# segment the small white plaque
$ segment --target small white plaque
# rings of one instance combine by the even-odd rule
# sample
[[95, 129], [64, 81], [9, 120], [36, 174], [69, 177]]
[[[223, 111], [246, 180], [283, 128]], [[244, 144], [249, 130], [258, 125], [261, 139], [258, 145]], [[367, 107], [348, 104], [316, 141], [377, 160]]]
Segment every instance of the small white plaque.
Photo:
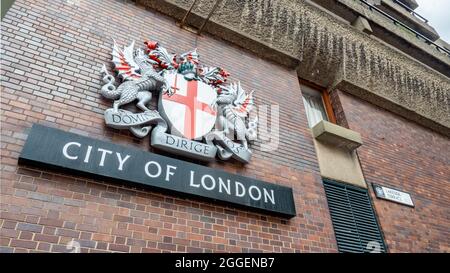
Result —
[[389, 200], [398, 203], [414, 207], [414, 204], [411, 198], [410, 194], [395, 189], [373, 184], [373, 186], [375, 193], [378, 198]]

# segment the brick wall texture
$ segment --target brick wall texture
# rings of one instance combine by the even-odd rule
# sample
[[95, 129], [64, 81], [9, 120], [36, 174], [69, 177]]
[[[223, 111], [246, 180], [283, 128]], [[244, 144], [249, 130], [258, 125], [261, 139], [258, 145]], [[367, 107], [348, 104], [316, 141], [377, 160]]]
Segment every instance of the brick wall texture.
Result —
[[[179, 28], [173, 19], [124, 1], [33, 1], [17, 0], [3, 20], [1, 52], [2, 56], [1, 153], [1, 252], [66, 251], [66, 244], [73, 239], [79, 241], [83, 252], [113, 251], [128, 252], [170, 252], [177, 251], [200, 252], [256, 252], [260, 251], [291, 252], [336, 252], [336, 244], [311, 136], [308, 130], [296, 72], [263, 60], [239, 48], [207, 36], [199, 36]], [[247, 90], [256, 89], [256, 104], [280, 105], [280, 120], [283, 124], [278, 149], [272, 152], [261, 152], [259, 143], [253, 146], [254, 156], [250, 164], [244, 166], [234, 162], [209, 164], [213, 167], [293, 188], [298, 216], [289, 220], [218, 205], [122, 186], [106, 181], [93, 180], [18, 165], [17, 160], [32, 123], [38, 123], [125, 145], [132, 145], [145, 150], [149, 149], [149, 139], [138, 140], [129, 133], [104, 127], [103, 111], [112, 106], [112, 102], [101, 97], [99, 91], [102, 84], [100, 70], [103, 63], [110, 64], [113, 37], [122, 46], [134, 40], [141, 46], [146, 39], [156, 40], [173, 52], [181, 53], [197, 47], [203, 64], [225, 67]]]
[[[79, 241], [83, 252], [336, 252], [337, 248], [311, 134], [308, 128], [296, 72], [262, 59], [242, 49], [207, 35], [198, 36], [177, 26], [173, 19], [126, 1], [81, 1], [63, 0], [41, 1], [16, 0], [2, 22], [1, 55], [1, 117], [0, 252], [67, 252], [66, 245], [71, 240]], [[251, 162], [245, 166], [232, 161], [211, 163], [212, 167], [293, 188], [297, 216], [289, 220], [193, 199], [186, 199], [100, 180], [96, 180], [17, 164], [18, 157], [32, 124], [38, 123], [95, 138], [152, 151], [148, 137], [138, 140], [128, 132], [105, 128], [102, 112], [113, 104], [102, 98], [99, 91], [102, 84], [100, 70], [103, 63], [109, 64], [113, 37], [122, 46], [134, 40], [139, 44], [148, 39], [156, 40], [171, 51], [181, 53], [196, 47], [204, 64], [223, 67], [232, 74], [232, 80], [240, 80], [246, 90], [255, 89], [256, 105], [279, 105], [280, 132], [278, 149], [271, 152], [261, 151], [261, 143], [252, 146], [254, 154]], [[449, 141], [440, 135], [344, 94], [339, 94], [342, 107], [340, 115], [346, 117], [349, 127], [363, 134], [365, 144], [359, 149], [363, 170], [368, 181], [399, 187], [412, 193], [416, 209], [376, 200], [375, 204], [390, 251], [449, 251]]]
[[[370, 191], [379, 220], [390, 252], [450, 252], [450, 142], [448, 138], [375, 106], [342, 92], [337, 92], [349, 128], [361, 133], [364, 144], [358, 149], [358, 153], [366, 181], [370, 186]], [[411, 194], [415, 207], [413, 208], [382, 200], [376, 198], [371, 183], [379, 184], [401, 190]]]

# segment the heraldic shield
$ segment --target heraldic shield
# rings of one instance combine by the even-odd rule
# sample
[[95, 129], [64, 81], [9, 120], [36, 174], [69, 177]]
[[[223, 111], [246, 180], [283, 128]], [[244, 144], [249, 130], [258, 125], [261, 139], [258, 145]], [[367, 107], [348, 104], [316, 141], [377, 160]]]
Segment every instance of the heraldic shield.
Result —
[[196, 79], [188, 80], [181, 74], [176, 71], [168, 71], [164, 76], [169, 84], [173, 91], [173, 95], [165, 94], [161, 94], [159, 100], [159, 112], [169, 124], [169, 129], [171, 134], [184, 137], [188, 139], [195, 139], [199, 140], [213, 129], [216, 121], [217, 113], [213, 106], [217, 98], [217, 92], [212, 86], [208, 85], [203, 82]]
[[[182, 54], [178, 56], [170, 53], [156, 42], [149, 41], [145, 42], [146, 49], [134, 48], [134, 42], [122, 49], [114, 41], [112, 56], [113, 65], [120, 82], [117, 84], [114, 76], [108, 72], [106, 65], [101, 68], [104, 83], [100, 91], [104, 98], [114, 100], [112, 108], [106, 109], [104, 115], [106, 125], [116, 129], [129, 129], [136, 137], [143, 138], [151, 133], [150, 142], [151, 146], [171, 153], [205, 161], [211, 161], [218, 157], [223, 160], [233, 158], [244, 163], [249, 163], [252, 154], [248, 143], [256, 139], [257, 119], [249, 120], [249, 114], [253, 106], [253, 92], [246, 93], [239, 83], [225, 84], [229, 74], [220, 67], [199, 66], [199, 56], [196, 49]], [[133, 112], [122, 107], [135, 101], [138, 112]], [[154, 95], [158, 96], [158, 109], [152, 109], [151, 102]]]

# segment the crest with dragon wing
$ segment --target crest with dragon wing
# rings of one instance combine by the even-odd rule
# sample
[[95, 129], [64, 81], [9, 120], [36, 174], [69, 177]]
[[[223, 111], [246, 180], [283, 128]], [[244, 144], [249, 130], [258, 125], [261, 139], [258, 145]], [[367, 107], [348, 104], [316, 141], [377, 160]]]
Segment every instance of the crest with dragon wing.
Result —
[[253, 107], [254, 102], [253, 99], [253, 91], [247, 94], [239, 82], [237, 83], [233, 83], [226, 85], [220, 85], [219, 87], [217, 103], [220, 114], [219, 119], [219, 126], [227, 135], [236, 136], [238, 141], [242, 142], [242, 144], [247, 150], [247, 140], [254, 140], [256, 137], [256, 130], [257, 118], [250, 122], [249, 118], [249, 114]]
[[[179, 55], [169, 53], [167, 49], [156, 42], [150, 41], [145, 42], [145, 49], [135, 48], [135, 42], [121, 49], [114, 40], [112, 51], [112, 61], [116, 75], [122, 80], [117, 86], [113, 75], [109, 74], [104, 64], [102, 68], [104, 84], [101, 89], [101, 94], [106, 98], [114, 100], [113, 107], [105, 111], [105, 121], [108, 126], [118, 129], [128, 129], [138, 137], [143, 137], [151, 132], [151, 145], [156, 148], [202, 160], [211, 160], [218, 154], [221, 159], [234, 158], [245, 163], [250, 160], [251, 152], [248, 148], [248, 141], [253, 140], [256, 133], [256, 120], [249, 122], [248, 117], [253, 105], [253, 92], [247, 94], [242, 88], [240, 83], [226, 84], [229, 73], [222, 68], [204, 66], [200, 64], [197, 49], [192, 50]], [[142, 112], [134, 113], [121, 107], [134, 101], [138, 101], [136, 105]], [[151, 110], [149, 105], [152, 98], [152, 91], [158, 95], [158, 110]], [[237, 141], [224, 135], [231, 130], [235, 131]], [[216, 124], [216, 120], [220, 120], [220, 124]]]
[[233, 106], [233, 110], [239, 117], [244, 118], [246, 118], [252, 109], [253, 105], [253, 92], [255, 91], [251, 91], [248, 95], [241, 87], [241, 85], [239, 81], [235, 86], [236, 98], [233, 103], [234, 107]]
[[139, 65], [135, 61], [135, 56], [138, 52], [134, 52], [134, 46], [135, 42], [134, 41], [128, 46], [121, 50], [117, 44], [115, 40], [113, 40], [114, 42], [112, 53], [112, 61], [114, 65], [114, 69], [116, 70], [117, 74], [123, 81], [141, 78], [140, 69]]

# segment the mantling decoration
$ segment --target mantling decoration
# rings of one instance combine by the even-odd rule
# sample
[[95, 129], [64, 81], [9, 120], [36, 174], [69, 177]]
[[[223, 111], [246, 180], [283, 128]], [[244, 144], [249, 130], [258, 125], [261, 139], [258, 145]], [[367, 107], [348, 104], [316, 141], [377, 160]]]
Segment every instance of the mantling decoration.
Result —
[[[196, 159], [211, 161], [217, 156], [224, 161], [233, 158], [244, 163], [249, 163], [252, 154], [248, 142], [256, 139], [257, 131], [257, 118], [250, 120], [249, 114], [254, 104], [253, 97], [253, 92], [247, 93], [241, 86], [240, 82], [236, 83], [226, 84], [229, 74], [224, 69], [217, 67], [207, 67], [199, 65], [199, 55], [196, 49], [182, 54], [178, 57], [170, 53], [156, 42], [150, 41], [145, 42], [146, 49], [134, 49], [134, 42], [121, 50], [114, 40], [112, 55], [112, 61], [120, 83], [116, 86], [114, 76], [109, 73], [104, 64], [101, 71], [104, 84], [101, 89], [101, 93], [105, 98], [114, 100], [113, 107], [105, 111], [104, 116], [107, 126], [118, 129], [129, 129], [136, 137], [143, 138], [151, 132], [151, 145], [162, 150]], [[149, 110], [148, 105], [152, 98], [152, 93], [159, 95], [158, 110]], [[120, 107], [137, 100], [136, 106], [143, 112], [134, 113]]]

